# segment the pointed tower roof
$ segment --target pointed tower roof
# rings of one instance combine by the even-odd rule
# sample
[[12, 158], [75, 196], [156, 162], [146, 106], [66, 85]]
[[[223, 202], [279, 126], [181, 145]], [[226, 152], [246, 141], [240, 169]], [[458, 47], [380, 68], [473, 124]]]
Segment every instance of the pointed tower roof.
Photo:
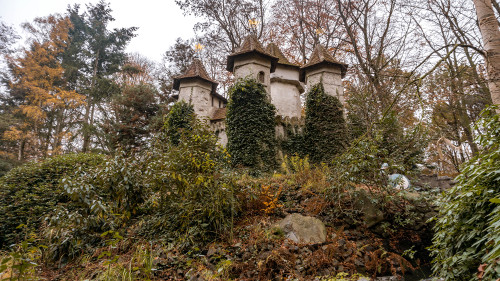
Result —
[[301, 77], [305, 76], [305, 72], [306, 70], [319, 65], [324, 64], [328, 65], [339, 66], [341, 69], [341, 73], [342, 79], [345, 75], [347, 70], [348, 65], [344, 63], [339, 62], [332, 57], [328, 52], [325, 47], [320, 44], [317, 44], [309, 60], [302, 68], [302, 72]]
[[212, 84], [212, 93], [215, 93], [215, 91], [218, 85], [218, 83], [210, 78], [202, 62], [198, 58], [194, 58], [192, 63], [184, 74], [174, 77], [174, 81], [173, 88], [175, 90], [179, 90], [181, 80], [192, 79], [196, 79], [196, 78], [204, 80]]
[[273, 42], [269, 44], [268, 44], [266, 48], [266, 50], [269, 54], [278, 58], [279, 59], [277, 63], [280, 64], [295, 67], [301, 67], [297, 64], [291, 63], [284, 55], [278, 46]]
[[271, 60], [271, 73], [274, 72], [278, 58], [268, 53], [263, 47], [259, 41], [256, 35], [247, 35], [242, 44], [239, 49], [238, 49], [227, 57], [227, 70], [231, 72], [233, 71], [235, 58], [246, 55], [255, 55], [262, 56]]

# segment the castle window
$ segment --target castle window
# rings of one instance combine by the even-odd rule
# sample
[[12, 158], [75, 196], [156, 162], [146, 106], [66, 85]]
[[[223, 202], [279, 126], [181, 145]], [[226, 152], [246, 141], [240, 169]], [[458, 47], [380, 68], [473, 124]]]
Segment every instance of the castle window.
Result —
[[259, 72], [257, 77], [259, 82], [262, 83], [264, 83], [265, 75], [263, 71]]
[[214, 97], [211, 97], [211, 105], [213, 108], [214, 104]]

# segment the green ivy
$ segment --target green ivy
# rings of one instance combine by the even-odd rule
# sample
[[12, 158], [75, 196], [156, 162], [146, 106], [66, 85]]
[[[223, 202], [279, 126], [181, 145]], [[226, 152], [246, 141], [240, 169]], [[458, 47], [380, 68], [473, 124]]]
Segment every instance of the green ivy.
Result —
[[337, 98], [326, 94], [322, 83], [318, 83], [311, 88], [307, 95], [306, 104], [305, 131], [304, 142], [305, 142], [307, 151], [312, 162], [330, 162], [334, 157], [345, 149], [348, 138], [346, 123], [343, 114], [342, 104]]
[[250, 168], [255, 171], [268, 171], [273, 169], [277, 166], [276, 153], [277, 148], [275, 134], [275, 107], [271, 103], [263, 85], [253, 79], [247, 78], [238, 81], [229, 91], [229, 100], [227, 108], [226, 125], [228, 140], [227, 148], [231, 158], [232, 165], [236, 167], [241, 166]]
[[166, 119], [165, 124], [165, 129], [168, 136], [171, 142], [176, 145], [178, 144], [182, 133], [182, 131], [187, 131], [191, 130], [192, 123], [195, 117], [193, 105], [188, 103], [183, 100], [180, 100], [173, 105]]
[[476, 131], [485, 132], [478, 137], [477, 142], [483, 148], [481, 152], [463, 165], [462, 173], [457, 177], [458, 184], [447, 192], [443, 194], [438, 203], [440, 212], [436, 222], [432, 250], [434, 260], [433, 271], [446, 280], [477, 280], [478, 267], [484, 262], [488, 265], [486, 273], [482, 280], [495, 280], [500, 277], [500, 265], [497, 260], [500, 255], [500, 210], [499, 205], [495, 203], [500, 196], [500, 124], [499, 115], [494, 113], [494, 108], [490, 108], [482, 113], [483, 118], [477, 123]]
[[299, 124], [292, 124], [285, 122], [280, 122], [280, 124], [283, 128], [284, 132], [284, 137], [278, 138], [278, 145], [282, 152], [286, 155], [292, 156], [294, 155], [302, 157], [305, 157], [307, 153], [305, 147], [303, 131], [303, 125]]

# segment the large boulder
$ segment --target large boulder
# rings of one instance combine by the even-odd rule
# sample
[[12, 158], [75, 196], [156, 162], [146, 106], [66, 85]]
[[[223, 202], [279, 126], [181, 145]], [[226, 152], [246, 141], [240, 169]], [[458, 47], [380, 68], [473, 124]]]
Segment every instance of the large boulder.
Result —
[[300, 214], [295, 213], [289, 215], [285, 218], [279, 222], [279, 226], [283, 231], [285, 233], [285, 237], [297, 243], [309, 243], [313, 244], [322, 243], [326, 241], [326, 229], [324, 224], [318, 219], [313, 217], [300, 215]]

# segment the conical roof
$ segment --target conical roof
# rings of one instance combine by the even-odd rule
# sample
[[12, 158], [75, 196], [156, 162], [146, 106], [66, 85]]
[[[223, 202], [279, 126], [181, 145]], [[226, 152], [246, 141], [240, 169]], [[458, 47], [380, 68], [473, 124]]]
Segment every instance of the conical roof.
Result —
[[339, 66], [341, 67], [341, 71], [342, 79], [345, 75], [347, 70], [348, 65], [344, 63], [339, 62], [332, 57], [328, 52], [325, 47], [320, 44], [317, 44], [309, 60], [302, 68], [305, 72], [305, 70], [318, 65], [322, 64], [326, 64]]
[[214, 92], [217, 87], [218, 83], [211, 79], [208, 74], [202, 62], [197, 58], [195, 58], [185, 73], [179, 76], [174, 77], [174, 81], [173, 88], [175, 90], [179, 90], [179, 88], [181, 80], [185, 79], [189, 79], [198, 78], [206, 81], [212, 83], [212, 92]]
[[238, 50], [228, 56], [227, 61], [227, 70], [232, 72], [234, 67], [234, 59], [240, 56], [254, 54], [262, 56], [271, 60], [271, 72], [274, 72], [278, 58], [268, 53], [261, 44], [258, 39], [257, 36], [252, 34], [247, 36]]
[[271, 43], [267, 45], [266, 50], [269, 54], [274, 56], [278, 58], [278, 64], [286, 65], [296, 67], [300, 67], [299, 65], [292, 63], [286, 58], [278, 46], [274, 43]]

